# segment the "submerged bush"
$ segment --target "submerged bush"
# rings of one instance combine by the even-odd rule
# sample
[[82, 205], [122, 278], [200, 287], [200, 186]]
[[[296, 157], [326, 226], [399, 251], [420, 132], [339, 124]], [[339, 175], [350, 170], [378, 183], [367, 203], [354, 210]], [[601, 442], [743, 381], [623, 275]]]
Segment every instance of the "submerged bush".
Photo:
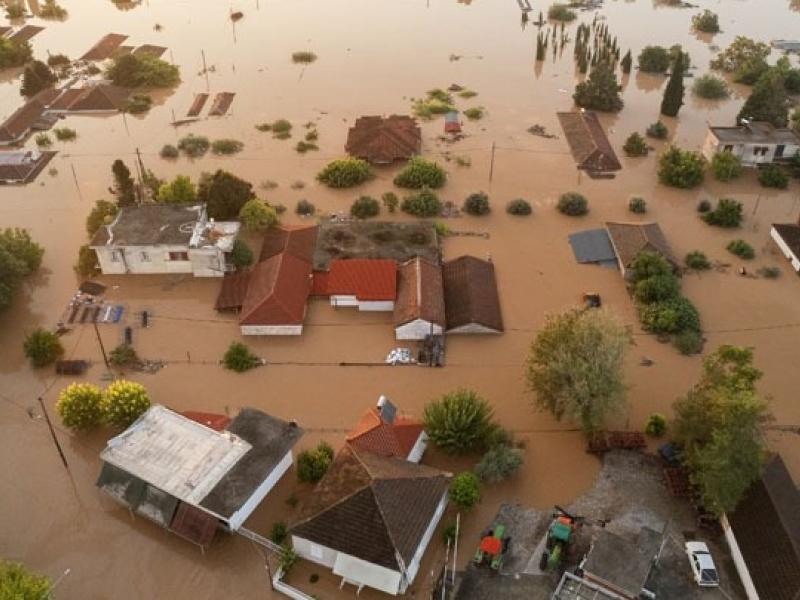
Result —
[[755, 252], [751, 245], [741, 239], [737, 239], [730, 242], [726, 247], [727, 250], [733, 254], [745, 260], [752, 260], [755, 256]]
[[659, 179], [663, 184], [674, 187], [686, 189], [695, 187], [704, 181], [705, 161], [703, 156], [697, 152], [685, 150], [672, 146], [660, 156], [658, 173]]
[[317, 59], [317, 55], [310, 51], [298, 51], [292, 53], [292, 62], [297, 63], [305, 64], [309, 64], [313, 62]]
[[576, 19], [576, 14], [567, 4], [555, 3], [548, 8], [548, 19], [557, 21], [570, 22]]
[[146, 390], [140, 383], [122, 380], [112, 382], [104, 391], [101, 403], [106, 421], [111, 424], [125, 429], [150, 408], [150, 400]]
[[233, 139], [229, 139], [219, 139], [214, 141], [211, 145], [211, 152], [218, 155], [231, 155], [240, 152], [244, 147], [243, 142]]
[[336, 159], [329, 163], [317, 176], [317, 180], [332, 188], [345, 188], [354, 186], [362, 183], [374, 177], [368, 163], [362, 159], [352, 158]]
[[642, 72], [655, 73], [663, 73], [667, 71], [672, 61], [669, 50], [660, 46], [646, 46], [640, 53], [638, 57], [638, 62], [639, 68]]
[[688, 268], [694, 270], [707, 270], [711, 268], [711, 263], [703, 252], [695, 250], [688, 253], [685, 258], [685, 263]]
[[482, 119], [484, 115], [484, 111], [483, 107], [471, 107], [463, 111], [464, 116], [471, 120], [478, 120]]
[[419, 217], [432, 217], [437, 216], [441, 213], [442, 205], [437, 195], [433, 192], [427, 189], [405, 197], [401, 205], [401, 210], [406, 213]]
[[524, 199], [519, 198], [513, 200], [508, 203], [506, 209], [507, 213], [512, 215], [519, 216], [526, 216], [532, 214], [532, 208], [529, 202]]
[[700, 98], [717, 100], [726, 98], [731, 94], [727, 84], [724, 79], [711, 74], [705, 74], [695, 80], [692, 86], [693, 93]]
[[511, 477], [516, 474], [522, 465], [523, 461], [522, 455], [520, 451], [512, 448], [507, 445], [502, 444], [494, 447], [487, 451], [475, 468], [475, 473], [481, 481], [492, 483], [498, 483]]
[[669, 132], [666, 126], [659, 120], [649, 126], [646, 131], [646, 135], [653, 138], [662, 140], [667, 138]]
[[427, 188], [436, 189], [442, 187], [446, 180], [446, 173], [442, 167], [435, 162], [431, 161], [419, 156], [415, 156], [410, 159], [405, 167], [398, 173], [394, 179], [394, 185], [403, 188], [416, 189]]
[[449, 495], [451, 501], [461, 510], [469, 510], [475, 506], [480, 500], [480, 487], [478, 478], [473, 472], [462, 472], [454, 477], [450, 486]]
[[373, 217], [378, 215], [380, 211], [380, 206], [377, 200], [369, 196], [361, 196], [352, 203], [350, 210], [351, 216], [361, 219]]
[[316, 209], [314, 204], [309, 201], [305, 199], [302, 199], [297, 202], [295, 209], [295, 213], [301, 216], [311, 216], [315, 214]]
[[197, 136], [193, 134], [189, 134], [179, 140], [178, 149], [184, 152], [188, 156], [194, 158], [201, 157], [206, 154], [210, 146], [210, 143], [208, 138], [204, 136]]
[[150, 87], [170, 87], [175, 85], [181, 80], [178, 67], [170, 64], [163, 60], [147, 53], [135, 54], [130, 53], [115, 57], [106, 72], [106, 77], [116, 85], [129, 88]]
[[29, 334], [24, 341], [23, 346], [24, 354], [30, 361], [33, 367], [38, 368], [52, 364], [64, 353], [64, 349], [58, 336], [53, 332], [38, 328]]
[[230, 262], [238, 269], [246, 267], [253, 263], [253, 253], [249, 246], [242, 240], [237, 238], [234, 241], [229, 257]]
[[570, 192], [561, 195], [556, 208], [563, 214], [570, 216], [581, 216], [588, 213], [588, 201], [584, 196], [578, 193]]
[[489, 199], [488, 195], [483, 192], [471, 194], [467, 197], [463, 206], [463, 210], [467, 213], [474, 216], [480, 216], [488, 214], [490, 211]]
[[333, 461], [334, 454], [333, 448], [327, 443], [323, 441], [318, 444], [316, 448], [302, 451], [299, 455], [297, 461], [297, 475], [299, 481], [314, 483], [322, 479], [324, 475]]
[[692, 24], [695, 30], [706, 33], [716, 33], [720, 31], [718, 17], [715, 13], [707, 9], [701, 13], [697, 14], [692, 17]]
[[93, 384], [73, 383], [60, 392], [55, 408], [65, 426], [76, 431], [87, 431], [101, 424], [105, 415], [101, 406], [102, 394], [100, 388]]
[[782, 189], [787, 189], [789, 182], [789, 178], [785, 171], [778, 165], [768, 165], [759, 172], [758, 179], [759, 183], [764, 187]]
[[387, 192], [382, 195], [381, 199], [383, 204], [390, 213], [394, 213], [399, 205], [399, 198], [395, 193], [391, 192]]
[[655, 437], [661, 437], [666, 432], [667, 424], [666, 418], [662, 415], [658, 413], [655, 413], [650, 415], [650, 416], [645, 427], [645, 433], [650, 436]]
[[60, 141], [74, 141], [77, 137], [77, 132], [73, 129], [65, 127], [61, 128], [57, 128], [53, 129], [56, 139]]
[[177, 147], [173, 145], [169, 144], [165, 144], [161, 149], [159, 153], [161, 158], [168, 159], [173, 159], [179, 157], [179, 151]]
[[239, 373], [247, 371], [261, 364], [261, 360], [256, 355], [252, 353], [246, 345], [238, 342], [232, 342], [223, 357], [222, 361], [225, 368]]
[[634, 157], [646, 156], [648, 153], [648, 147], [643, 137], [637, 132], [633, 132], [627, 139], [623, 147], [623, 149], [627, 156]]
[[711, 169], [716, 179], [720, 181], [729, 181], [739, 176], [742, 171], [742, 164], [739, 157], [730, 152], [718, 152], [713, 155], [711, 162]]
[[123, 111], [132, 114], [140, 114], [148, 111], [152, 106], [152, 98], [146, 94], [134, 94], [124, 103]]
[[727, 228], [735, 228], [740, 226], [743, 216], [743, 206], [740, 202], [730, 199], [723, 198], [719, 200], [717, 206], [713, 211], [707, 212], [702, 216], [703, 220], [709, 225]]
[[647, 212], [647, 204], [644, 198], [638, 197], [634, 197], [630, 199], [628, 207], [630, 212], [637, 214], [643, 214]]

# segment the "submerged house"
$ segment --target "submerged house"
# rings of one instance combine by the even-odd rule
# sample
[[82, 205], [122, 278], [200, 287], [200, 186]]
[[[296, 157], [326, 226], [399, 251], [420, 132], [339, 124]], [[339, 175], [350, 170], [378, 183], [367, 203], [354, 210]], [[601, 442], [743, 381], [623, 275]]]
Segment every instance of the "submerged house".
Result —
[[205, 205], [182, 205], [149, 204], [122, 208], [111, 223], [100, 227], [90, 242], [90, 246], [96, 253], [99, 265], [103, 274], [191, 274], [197, 277], [222, 277], [227, 269], [226, 256], [231, 251], [240, 227], [239, 222], [217, 222], [208, 218]]
[[0, 126], [0, 145], [13, 145], [21, 142], [35, 129], [47, 128], [47, 126], [39, 127], [38, 125], [44, 117], [48, 106], [54, 98], [58, 96], [60, 92], [54, 89], [45, 89], [37, 94], [9, 116]]
[[652, 252], [662, 255], [675, 269], [679, 266], [660, 227], [657, 223], [636, 223], [608, 222], [605, 227], [623, 277], [628, 277], [628, 270], [637, 256], [643, 252]]
[[557, 114], [571, 152], [578, 168], [590, 172], [602, 173], [620, 170], [622, 166], [619, 161], [596, 113], [582, 109], [574, 112], [561, 112]]
[[[97, 483], [99, 488], [132, 511], [203, 547], [208, 545], [219, 528], [236, 532], [293, 463], [292, 448], [304, 432], [298, 427], [252, 408], [245, 408], [221, 431], [159, 405], [154, 405], [126, 430], [109, 441], [100, 456], [102, 467]], [[213, 420], [221, 426], [225, 421]]]
[[442, 335], [446, 324], [444, 294], [441, 268], [439, 264], [418, 256], [401, 264], [398, 270], [398, 293], [394, 311], [395, 337], [399, 340], [423, 340], [429, 335]]
[[427, 447], [428, 437], [422, 422], [408, 417], [399, 413], [397, 407], [384, 396], [380, 396], [376, 406], [365, 413], [354, 429], [346, 437], [346, 442], [357, 451], [369, 452], [382, 456], [400, 458], [413, 463], [419, 463]]
[[790, 128], [777, 128], [770, 123], [757, 121], [747, 122], [743, 120], [741, 125], [733, 127], [709, 127], [702, 151], [705, 157], [710, 161], [717, 152], [729, 152], [740, 158], [743, 165], [748, 166], [755, 166], [771, 164], [789, 160], [800, 151], [800, 134]]
[[788, 223], [789, 224], [773, 224], [770, 231], [770, 235], [783, 254], [790, 262], [795, 271], [800, 272], [800, 225]]
[[301, 511], [301, 516], [290, 528], [293, 548], [300, 557], [328, 568], [346, 584], [355, 585], [358, 591], [367, 586], [394, 595], [403, 594], [415, 580], [423, 555], [446, 508], [448, 500], [449, 474], [397, 458], [391, 458], [357, 450], [349, 443], [339, 453]]
[[52, 159], [56, 152], [50, 151], [25, 150], [23, 151], [8, 151], [0, 152], [0, 183], [5, 184], [25, 184], [34, 180]]
[[371, 116], [359, 117], [353, 127], [349, 129], [345, 150], [349, 155], [366, 160], [374, 164], [390, 164], [396, 161], [407, 160], [421, 151], [421, 132], [415, 120], [408, 116], [393, 115], [389, 117]]
[[503, 323], [493, 262], [470, 256], [464, 256], [445, 262], [442, 266], [446, 319], [446, 333], [451, 334], [498, 334], [503, 332]]
[[48, 104], [47, 112], [58, 115], [67, 114], [113, 114], [124, 109], [130, 94], [130, 90], [102, 82], [91, 82], [80, 88], [68, 88], [61, 91], [59, 95]]
[[397, 294], [397, 264], [394, 260], [384, 259], [338, 259], [331, 261], [328, 271], [315, 271], [313, 275], [312, 295], [329, 297], [331, 305], [337, 307], [357, 307], [359, 311], [393, 311]]

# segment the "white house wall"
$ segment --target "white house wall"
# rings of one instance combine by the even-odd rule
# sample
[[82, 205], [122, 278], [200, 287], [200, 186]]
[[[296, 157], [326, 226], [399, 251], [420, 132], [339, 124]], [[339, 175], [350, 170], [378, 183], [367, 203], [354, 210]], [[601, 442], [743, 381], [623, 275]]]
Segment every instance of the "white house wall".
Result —
[[422, 319], [416, 319], [416, 320], [406, 323], [395, 328], [396, 339], [401, 340], [424, 340], [427, 335], [431, 334], [438, 335], [442, 334], [442, 327], [431, 323]]
[[338, 551], [310, 541], [304, 538], [292, 534], [292, 545], [295, 551], [300, 557], [328, 568], [332, 569], [338, 555]]
[[278, 336], [301, 335], [303, 327], [302, 325], [242, 325], [240, 328], [242, 335], [273, 335]]
[[775, 228], [773, 227], [770, 232], [771, 237], [784, 255], [790, 262], [795, 271], [800, 272], [800, 258], [796, 256], [788, 246]]
[[264, 499], [269, 492], [292, 465], [293, 461], [292, 451], [290, 449], [282, 460], [277, 464], [269, 475], [242, 506], [239, 510], [234, 513], [228, 521], [230, 529], [235, 531], [244, 523]]
[[[188, 260], [183, 261], [169, 260], [169, 252], [187, 252], [187, 246], [131, 246], [127, 247], [111, 247], [95, 248], [101, 270], [105, 274], [181, 274], [192, 273], [192, 262]], [[113, 256], [117, 256], [117, 261], [113, 260]]]
[[225, 254], [217, 247], [193, 249], [188, 251], [192, 271], [195, 277], [223, 277], [225, 272]]
[[496, 330], [477, 323], [470, 323], [447, 331], [447, 334], [496, 334], [501, 333]]
[[372, 312], [392, 312], [394, 309], [394, 301], [388, 300], [390, 301], [359, 301], [358, 307], [359, 311]]
[[357, 298], [353, 295], [331, 295], [330, 298], [330, 305], [334, 307], [357, 307], [359, 303]]
[[424, 553], [445, 511], [448, 501], [448, 495], [446, 491], [443, 495], [430, 523], [423, 536], [411, 561], [406, 570], [406, 580], [402, 586], [401, 593], [413, 582], [418, 571]]
[[748, 600], [761, 600], [750, 575], [745, 561], [729, 523], [726, 515], [723, 514], [720, 520], [735, 566], [747, 596]]

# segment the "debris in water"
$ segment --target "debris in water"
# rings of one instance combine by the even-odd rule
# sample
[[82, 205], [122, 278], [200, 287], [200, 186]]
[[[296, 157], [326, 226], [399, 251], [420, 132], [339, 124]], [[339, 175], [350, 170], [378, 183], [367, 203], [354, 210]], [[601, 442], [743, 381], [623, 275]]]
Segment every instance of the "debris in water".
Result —
[[452, 83], [448, 88], [449, 91], [454, 92], [459, 92], [465, 89], [464, 88], [464, 87], [458, 84]]
[[545, 127], [538, 124], [534, 124], [527, 129], [528, 133], [532, 135], [548, 139], [557, 139], [557, 136], [555, 134], [551, 134], [547, 132]]
[[243, 12], [239, 11], [236, 11], [231, 13], [230, 18], [233, 22], [235, 22], [243, 18]]

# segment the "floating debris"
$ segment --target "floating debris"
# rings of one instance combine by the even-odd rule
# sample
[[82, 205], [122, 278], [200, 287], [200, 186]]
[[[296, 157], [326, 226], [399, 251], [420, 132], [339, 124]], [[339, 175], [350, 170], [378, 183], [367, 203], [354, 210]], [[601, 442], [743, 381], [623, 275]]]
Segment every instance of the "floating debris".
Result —
[[527, 129], [528, 133], [532, 135], [548, 139], [557, 139], [557, 136], [555, 134], [551, 134], [547, 132], [545, 127], [538, 124], [534, 124]]

